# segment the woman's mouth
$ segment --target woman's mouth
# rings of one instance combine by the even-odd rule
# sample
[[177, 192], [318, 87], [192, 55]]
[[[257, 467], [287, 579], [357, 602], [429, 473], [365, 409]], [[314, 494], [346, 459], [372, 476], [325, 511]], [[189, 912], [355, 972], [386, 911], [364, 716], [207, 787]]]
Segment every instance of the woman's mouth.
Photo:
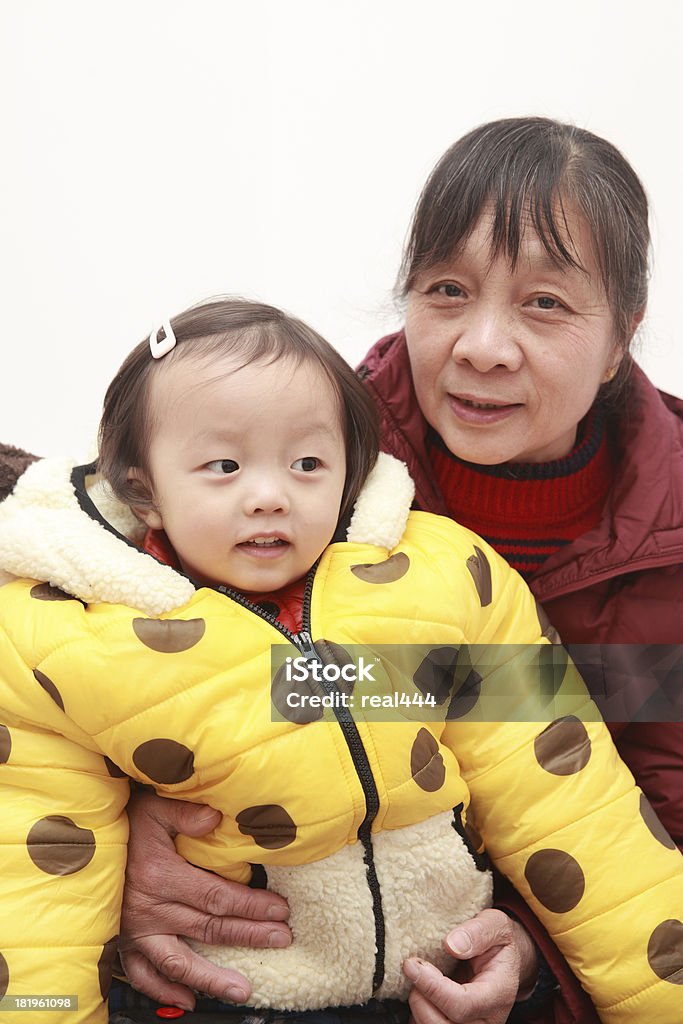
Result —
[[481, 398], [465, 395], [449, 394], [447, 396], [450, 408], [462, 422], [474, 425], [485, 425], [495, 423], [507, 418], [522, 407], [521, 403], [498, 402], [485, 396]]

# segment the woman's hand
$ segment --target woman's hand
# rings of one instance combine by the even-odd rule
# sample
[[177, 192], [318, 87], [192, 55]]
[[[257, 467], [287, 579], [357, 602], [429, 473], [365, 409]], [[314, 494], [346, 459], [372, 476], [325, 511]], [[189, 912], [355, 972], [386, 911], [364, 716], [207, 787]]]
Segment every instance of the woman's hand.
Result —
[[174, 835], [202, 836], [220, 824], [220, 813], [207, 806], [160, 798], [152, 793], [136, 792], [127, 806], [131, 825], [119, 947], [121, 961], [131, 984], [152, 998], [190, 1010], [194, 1007], [193, 989], [227, 1001], [242, 1003], [251, 995], [248, 981], [237, 971], [216, 967], [194, 952], [179, 936], [186, 936], [211, 944], [280, 947], [290, 945], [292, 936], [286, 922], [289, 912], [285, 899], [271, 892], [249, 888], [188, 864], [175, 852]]
[[448, 934], [444, 946], [457, 960], [466, 962], [469, 980], [460, 983], [444, 976], [436, 967], [416, 958], [405, 960], [403, 967], [404, 973], [413, 983], [409, 1003], [414, 1024], [438, 1024], [476, 1022], [480, 1024], [504, 1024], [516, 999], [531, 994], [537, 974], [537, 956], [534, 944], [523, 927], [500, 910], [486, 909]]

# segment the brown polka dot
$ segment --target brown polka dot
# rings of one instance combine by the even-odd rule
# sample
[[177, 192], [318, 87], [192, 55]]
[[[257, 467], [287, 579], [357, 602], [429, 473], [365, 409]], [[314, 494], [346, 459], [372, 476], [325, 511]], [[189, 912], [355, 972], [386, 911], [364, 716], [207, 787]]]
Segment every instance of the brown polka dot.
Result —
[[568, 653], [562, 646], [550, 645], [539, 645], [538, 650], [540, 693], [543, 708], [557, 695], [567, 672], [568, 664]]
[[204, 619], [182, 620], [160, 620], [140, 618], [135, 618], [132, 623], [135, 633], [140, 641], [147, 647], [160, 653], [179, 653], [190, 649], [200, 642], [205, 632], [205, 623]]
[[399, 552], [376, 564], [370, 563], [352, 565], [351, 570], [356, 577], [370, 584], [383, 584], [395, 582], [405, 576], [411, 564], [409, 558], [405, 553]]
[[563, 851], [552, 849], [538, 851], [530, 856], [525, 867], [525, 876], [533, 894], [540, 903], [553, 913], [565, 913], [577, 906], [583, 896], [585, 888], [585, 877], [579, 864], [572, 856]]
[[640, 813], [647, 827], [655, 839], [668, 848], [674, 850], [678, 847], [660, 821], [650, 803], [644, 794], [641, 793], [640, 800]]
[[294, 842], [297, 832], [296, 824], [287, 812], [281, 805], [256, 805], [245, 809], [237, 814], [236, 819], [240, 833], [252, 837], [259, 846], [266, 849], [273, 850], [285, 847]]
[[70, 818], [59, 815], [50, 815], [36, 822], [30, 830], [27, 839], [28, 852], [35, 865], [41, 870], [50, 875], [70, 875], [86, 867], [93, 858], [95, 851], [95, 837], [91, 830], [79, 827]]
[[105, 754], [104, 759], [105, 764], [108, 774], [113, 778], [123, 778], [127, 777], [127, 773], [124, 771], [110, 759]]
[[146, 741], [139, 745], [133, 753], [133, 761], [137, 768], [154, 782], [162, 784], [175, 784], [185, 781], [191, 777], [194, 772], [194, 754], [188, 747], [181, 743], [171, 739], [162, 738]]
[[683, 922], [676, 919], [669, 919], [657, 926], [650, 937], [647, 954], [649, 964], [656, 975], [661, 979], [677, 985], [683, 985]]
[[433, 696], [437, 705], [442, 705], [452, 694], [460, 652], [460, 648], [447, 646], [432, 649], [422, 661], [413, 676], [413, 682], [423, 696]]
[[549, 773], [560, 776], [568, 776], [579, 772], [588, 764], [591, 754], [591, 743], [585, 727], [581, 721], [573, 716], [567, 716], [556, 720], [546, 727], [534, 740], [534, 752], [539, 765]]
[[475, 545], [474, 548], [475, 554], [468, 558], [466, 564], [475, 584], [480, 601], [481, 606], [485, 607], [492, 603], [492, 582], [490, 565], [483, 551]]
[[77, 599], [62, 590], [47, 583], [43, 583], [35, 586], [31, 589], [30, 594], [31, 598], [46, 601], [69, 601]]
[[52, 699], [63, 712], [64, 710], [64, 705], [63, 700], [55, 684], [43, 673], [36, 669], [33, 672], [35, 678], [39, 684]]
[[459, 685], [452, 698], [446, 713], [446, 720], [451, 721], [466, 716], [472, 711], [480, 697], [481, 689], [481, 677], [474, 669], [470, 669], [464, 681]]
[[541, 630], [542, 636], [549, 640], [552, 644], [561, 644], [562, 642], [559, 633], [551, 623], [543, 607], [536, 600], [536, 610]]
[[[307, 724], [321, 719], [325, 713], [322, 707], [314, 707], [305, 699], [315, 693], [319, 696], [323, 696], [323, 691], [308, 670], [304, 679], [298, 678], [307, 666], [302, 667], [291, 665], [289, 671], [291, 678], [287, 679], [288, 671], [288, 666], [284, 663], [276, 672], [271, 684], [271, 700], [273, 705], [282, 717], [286, 720], [296, 724]], [[288, 703], [288, 697], [293, 703]], [[298, 655], [292, 654], [294, 658]]]
[[4, 725], [0, 725], [0, 763], [6, 763], [9, 759], [12, 744], [9, 729]]
[[100, 989], [103, 1000], [108, 997], [111, 984], [114, 965], [117, 955], [118, 936], [115, 936], [104, 944], [102, 952], [98, 962], [98, 973]]
[[436, 741], [430, 732], [423, 727], [418, 733], [411, 749], [410, 765], [411, 775], [414, 780], [421, 789], [427, 792], [435, 792], [443, 786], [445, 779], [445, 766]]
[[0, 952], [0, 999], [5, 995], [9, 982], [9, 969], [6, 961], [3, 955]]

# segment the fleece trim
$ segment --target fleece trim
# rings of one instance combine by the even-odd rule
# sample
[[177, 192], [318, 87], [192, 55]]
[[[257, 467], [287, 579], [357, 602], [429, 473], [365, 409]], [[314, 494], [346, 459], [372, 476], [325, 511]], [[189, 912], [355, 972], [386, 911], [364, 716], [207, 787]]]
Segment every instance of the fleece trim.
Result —
[[[98, 477], [86, 480], [87, 494], [110, 529], [84, 513], [71, 480], [73, 467], [69, 458], [48, 458], [32, 463], [21, 476], [12, 493], [0, 505], [0, 585], [16, 576], [46, 581], [88, 603], [113, 603], [135, 607], [149, 615], [158, 615], [186, 604], [195, 592], [195, 585], [186, 577], [120, 538], [141, 544], [145, 530], [127, 507], [118, 500]], [[381, 454], [359, 497], [348, 532], [348, 539], [391, 549], [398, 543], [405, 529], [414, 490], [405, 466], [390, 456]]]
[[444, 972], [452, 961], [442, 946], [443, 935], [491, 903], [491, 873], [477, 870], [470, 854], [452, 826], [453, 814], [449, 811], [399, 829], [381, 831], [373, 835], [374, 855], [386, 910], [385, 982], [376, 993], [372, 986], [375, 957], [372, 899], [367, 883], [362, 843], [348, 845], [320, 861], [295, 867], [267, 865], [268, 886], [288, 898], [294, 943], [286, 949], [258, 949], [213, 946], [191, 941], [192, 947], [216, 964], [237, 970], [247, 976], [253, 988], [250, 1005], [288, 1010], [367, 1002], [370, 997], [407, 999], [410, 985], [400, 966], [407, 956], [426, 956]]

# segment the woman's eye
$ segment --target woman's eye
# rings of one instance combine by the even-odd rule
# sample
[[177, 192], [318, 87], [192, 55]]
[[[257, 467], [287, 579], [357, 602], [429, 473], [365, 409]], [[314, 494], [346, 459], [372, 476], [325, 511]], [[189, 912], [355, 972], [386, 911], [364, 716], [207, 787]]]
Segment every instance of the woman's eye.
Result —
[[451, 282], [447, 282], [437, 286], [435, 290], [438, 294], [451, 298], [455, 298], [462, 297], [464, 293], [460, 287], [456, 284]]
[[556, 299], [550, 296], [539, 296], [532, 300], [536, 304], [538, 309], [547, 310], [558, 310], [565, 307]]
[[293, 469], [305, 472], [312, 472], [319, 467], [319, 460], [314, 457], [305, 457], [295, 461], [292, 465]]
[[239, 469], [239, 465], [236, 461], [229, 459], [224, 460], [215, 460], [207, 464], [207, 468], [213, 472], [219, 474], [230, 474], [235, 472]]

